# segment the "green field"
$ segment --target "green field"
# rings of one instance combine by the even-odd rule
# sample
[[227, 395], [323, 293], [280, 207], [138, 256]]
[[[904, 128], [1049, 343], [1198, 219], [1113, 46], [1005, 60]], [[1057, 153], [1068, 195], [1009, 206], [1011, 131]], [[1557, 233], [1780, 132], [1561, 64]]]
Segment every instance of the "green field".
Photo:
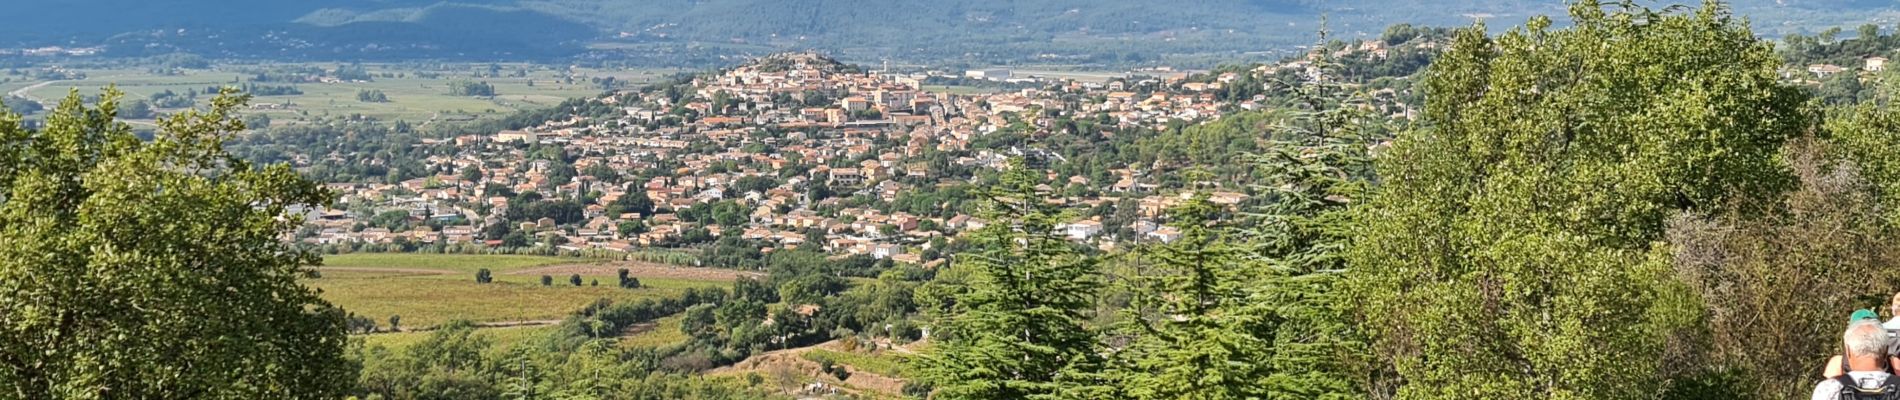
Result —
[[836, 364], [847, 365], [862, 371], [870, 372], [888, 377], [902, 377], [909, 376], [905, 367], [906, 357], [898, 353], [887, 351], [870, 354], [858, 352], [845, 352], [816, 348], [803, 353], [800, 357], [816, 362], [822, 362], [827, 359]]
[[[592, 96], [603, 91], [589, 79], [609, 77], [639, 85], [654, 81], [672, 70], [617, 70], [577, 69], [571, 71], [542, 66], [504, 64], [503, 71], [528, 70], [526, 77], [472, 77], [473, 65], [443, 65], [428, 69], [372, 64], [364, 67], [377, 78], [370, 82], [312, 83], [259, 83], [265, 85], [291, 85], [302, 91], [301, 95], [254, 97], [252, 104], [293, 104], [288, 109], [254, 110], [270, 116], [275, 124], [295, 124], [318, 117], [359, 115], [388, 120], [404, 120], [419, 123], [501, 116], [517, 110], [552, 106], [570, 98]], [[186, 70], [178, 75], [163, 75], [140, 69], [78, 69], [88, 75], [84, 80], [58, 81], [25, 91], [24, 96], [50, 105], [74, 89], [88, 95], [99, 93], [101, 88], [113, 85], [126, 92], [128, 99], [143, 99], [167, 90], [182, 94], [189, 90], [203, 90], [207, 87], [237, 85], [249, 82], [251, 76], [236, 69], [260, 67], [253, 65], [239, 66], [216, 66], [207, 70]], [[448, 94], [447, 84], [457, 79], [486, 82], [494, 86], [496, 97], [455, 96]], [[356, 97], [360, 90], [381, 90], [390, 99], [385, 103], [360, 102]], [[41, 83], [14, 76], [15, 81], [0, 85], [7, 92]], [[418, 72], [441, 74], [433, 78], [417, 77]], [[572, 84], [562, 82], [569, 74], [577, 78]], [[335, 64], [310, 64], [319, 67], [335, 67]], [[210, 98], [199, 96], [200, 106]]]
[[[404, 328], [429, 327], [459, 319], [480, 323], [515, 322], [533, 322], [546, 323], [563, 318], [601, 297], [622, 301], [679, 296], [687, 288], [722, 287], [725, 282], [634, 275], [644, 284], [638, 289], [617, 288], [617, 276], [606, 274], [583, 274], [583, 286], [572, 286], [569, 274], [548, 274], [554, 278], [554, 285], [542, 286], [539, 274], [508, 274], [514, 271], [550, 265], [587, 264], [594, 260], [529, 256], [404, 254], [333, 255], [326, 259], [327, 268], [350, 268], [345, 270], [319, 268], [319, 277], [305, 282], [321, 291], [324, 298], [352, 313], [376, 320], [380, 326], [386, 326], [390, 316], [399, 315]], [[474, 281], [474, 271], [488, 267], [493, 273], [494, 283], [479, 284]]]

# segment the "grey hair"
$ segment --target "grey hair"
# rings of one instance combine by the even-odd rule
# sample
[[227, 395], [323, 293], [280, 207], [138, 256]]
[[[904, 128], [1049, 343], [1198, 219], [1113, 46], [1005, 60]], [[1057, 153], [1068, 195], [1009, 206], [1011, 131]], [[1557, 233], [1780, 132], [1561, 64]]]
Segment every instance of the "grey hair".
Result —
[[1844, 334], [1844, 342], [1847, 350], [1852, 356], [1883, 358], [1887, 356], [1889, 335], [1878, 321], [1870, 320], [1852, 322]]

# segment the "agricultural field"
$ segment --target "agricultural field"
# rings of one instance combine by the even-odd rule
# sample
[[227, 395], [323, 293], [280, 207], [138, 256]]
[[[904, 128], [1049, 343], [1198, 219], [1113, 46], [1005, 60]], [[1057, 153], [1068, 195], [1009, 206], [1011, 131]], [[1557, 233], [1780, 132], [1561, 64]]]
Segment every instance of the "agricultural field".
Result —
[[684, 314], [677, 314], [653, 321], [650, 326], [637, 327], [639, 332], [622, 337], [619, 343], [621, 347], [631, 348], [642, 347], [662, 347], [686, 342], [689, 338], [681, 329], [684, 318]]
[[[316, 277], [305, 282], [322, 291], [323, 297], [350, 312], [374, 320], [386, 330], [391, 316], [400, 316], [400, 326], [405, 330], [431, 327], [457, 319], [492, 325], [549, 325], [600, 298], [622, 301], [679, 296], [687, 288], [721, 287], [730, 282], [715, 271], [689, 275], [647, 266], [632, 266], [632, 276], [639, 278], [643, 287], [636, 289], [617, 288], [617, 267], [594, 260], [531, 256], [399, 254], [330, 255]], [[475, 270], [490, 268], [494, 282], [485, 284], [475, 282]], [[582, 285], [574, 286], [570, 280], [572, 275], [581, 275]], [[541, 281], [543, 274], [552, 277], [552, 284], [544, 286]]]
[[[359, 115], [379, 119], [427, 123], [437, 121], [459, 121], [503, 116], [518, 110], [553, 106], [569, 98], [592, 96], [604, 90], [592, 80], [610, 77], [635, 87], [650, 83], [677, 70], [558, 68], [525, 64], [498, 64], [501, 76], [477, 77], [477, 71], [485, 71], [489, 64], [462, 64], [432, 65], [427, 68], [402, 65], [364, 64], [364, 69], [375, 78], [367, 82], [254, 82], [255, 71], [272, 68], [338, 68], [337, 64], [278, 64], [274, 65], [217, 65], [207, 69], [188, 69], [167, 73], [144, 69], [74, 69], [86, 76], [77, 80], [37, 80], [24, 76], [10, 76], [0, 89], [50, 106], [76, 88], [83, 95], [94, 95], [109, 84], [127, 93], [127, 99], [148, 99], [155, 94], [170, 91], [181, 94], [213, 87], [246, 85], [290, 86], [303, 93], [290, 95], [260, 95], [252, 98], [253, 112], [270, 116], [273, 125], [306, 122], [318, 117]], [[449, 84], [458, 80], [487, 83], [493, 87], [494, 96], [463, 96], [450, 94]], [[378, 91], [387, 97], [387, 102], [363, 102], [357, 97], [361, 91]], [[209, 96], [198, 96], [198, 106], [207, 103]], [[175, 111], [180, 108], [158, 108], [161, 113]], [[512, 76], [518, 71], [525, 76]]]

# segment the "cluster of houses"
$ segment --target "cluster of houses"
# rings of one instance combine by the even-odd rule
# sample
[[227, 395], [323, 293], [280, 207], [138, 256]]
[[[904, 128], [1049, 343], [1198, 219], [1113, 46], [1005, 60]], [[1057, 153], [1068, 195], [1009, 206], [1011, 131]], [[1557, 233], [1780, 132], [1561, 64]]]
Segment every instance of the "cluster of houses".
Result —
[[[1849, 72], [1853, 70], [1849, 68], [1833, 64], [1821, 63], [1808, 65], [1806, 70], [1815, 79], [1825, 79], [1844, 72]], [[1863, 58], [1860, 70], [1868, 72], [1877, 72], [1884, 71], [1888, 59], [1884, 57], [1875, 56]], [[1784, 78], [1793, 78], [1792, 74], [1784, 73]]]
[[[984, 226], [988, 221], [951, 210], [929, 215], [878, 211], [923, 186], [969, 184], [972, 178], [934, 169], [923, 156], [950, 154], [954, 164], [968, 170], [1008, 168], [1011, 149], [972, 148], [972, 141], [1017, 123], [1035, 129], [1060, 129], [1048, 115], [1105, 115], [1123, 127], [1166, 125], [1174, 121], [1204, 122], [1220, 118], [1222, 110], [1257, 107], [1252, 100], [1217, 102], [1214, 92], [1239, 77], [1231, 73], [1192, 82], [1179, 78], [1112, 79], [1104, 82], [1050, 81], [1041, 88], [982, 94], [949, 94], [920, 90], [923, 76], [859, 71], [814, 54], [786, 54], [693, 80], [690, 95], [629, 91], [590, 99], [620, 111], [610, 116], [574, 116], [530, 128], [426, 142], [455, 150], [422, 161], [438, 175], [390, 184], [331, 184], [345, 207], [312, 211], [304, 241], [316, 244], [411, 242], [502, 246], [500, 239], [483, 236], [496, 223], [567, 250], [628, 251], [665, 244], [697, 230], [717, 237], [738, 236], [780, 248], [817, 248], [835, 254], [862, 255], [923, 264], [928, 250], [960, 232]], [[1048, 181], [1059, 186], [1081, 184], [1100, 189], [1095, 196], [1060, 196], [1052, 186], [1050, 201], [1078, 208], [1132, 202], [1140, 207], [1132, 226], [1110, 226], [1100, 217], [1080, 218], [1058, 227], [1067, 238], [1107, 249], [1133, 240], [1172, 241], [1181, 233], [1156, 221], [1186, 194], [1160, 192], [1140, 179], [1144, 172], [1121, 168], [1107, 182], [1047, 172]], [[541, 194], [543, 198], [581, 198], [587, 201], [579, 221], [506, 220], [512, 199], [499, 191]], [[553, 161], [528, 156], [530, 149], [557, 146], [573, 157], [572, 171], [612, 170], [615, 176], [642, 176], [631, 180], [603, 179], [587, 172], [564, 178]], [[740, 225], [686, 221], [683, 211], [732, 203], [746, 211]], [[393, 232], [368, 223], [372, 217], [401, 210], [413, 221], [439, 221]], [[625, 196], [644, 196], [656, 206], [649, 214], [612, 207]], [[1213, 202], [1235, 205], [1248, 197], [1238, 190], [1215, 188]], [[813, 199], [815, 184], [837, 195]], [[1289, 64], [1269, 68], [1306, 68]]]

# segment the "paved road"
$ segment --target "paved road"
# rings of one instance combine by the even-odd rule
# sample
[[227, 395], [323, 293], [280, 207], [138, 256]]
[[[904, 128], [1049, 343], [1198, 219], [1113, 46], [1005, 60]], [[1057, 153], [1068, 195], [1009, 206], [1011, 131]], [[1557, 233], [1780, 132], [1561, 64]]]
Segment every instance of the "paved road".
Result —
[[[57, 83], [68, 82], [71, 80], [54, 80], [39, 83], [18, 89], [8, 93], [9, 96], [21, 97], [41, 104], [44, 107], [51, 108], [55, 106], [54, 102], [50, 102], [32, 95], [30, 92]], [[136, 120], [120, 118], [118, 120], [127, 124], [157, 128], [161, 127], [155, 121], [141, 120]], [[113, 76], [102, 77], [101, 79], [118, 77], [117, 75]]]
[[50, 81], [38, 83], [33, 85], [21, 88], [8, 93], [9, 96], [19, 97], [23, 98], [44, 104], [46, 102], [29, 94], [29, 92], [55, 83], [66, 82], [62, 80], [56, 80], [54, 81]]

